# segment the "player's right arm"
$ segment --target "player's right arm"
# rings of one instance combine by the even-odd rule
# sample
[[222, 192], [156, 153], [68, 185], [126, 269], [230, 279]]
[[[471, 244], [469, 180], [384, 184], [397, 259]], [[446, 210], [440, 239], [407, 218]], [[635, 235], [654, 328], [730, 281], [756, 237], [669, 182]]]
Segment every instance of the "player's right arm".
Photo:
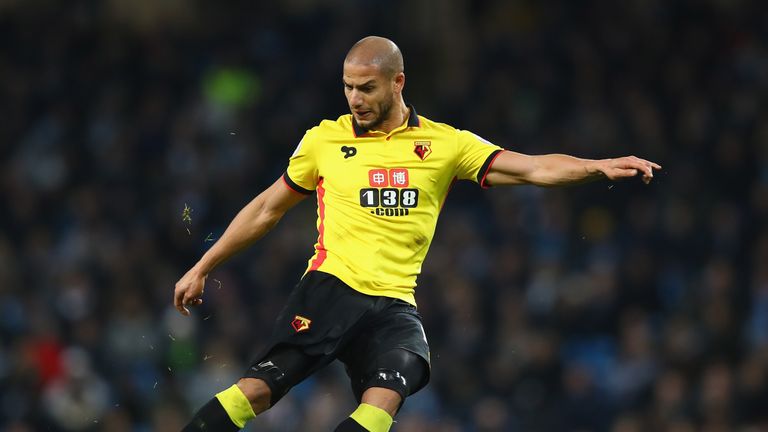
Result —
[[190, 315], [187, 306], [196, 306], [202, 304], [202, 297], [205, 281], [209, 273], [219, 264], [253, 243], [273, 228], [285, 213], [307, 196], [296, 192], [289, 188], [281, 177], [267, 189], [257, 196], [242, 209], [231, 222], [224, 233], [202, 257], [175, 285], [174, 298], [174, 304], [178, 311], [184, 315]]

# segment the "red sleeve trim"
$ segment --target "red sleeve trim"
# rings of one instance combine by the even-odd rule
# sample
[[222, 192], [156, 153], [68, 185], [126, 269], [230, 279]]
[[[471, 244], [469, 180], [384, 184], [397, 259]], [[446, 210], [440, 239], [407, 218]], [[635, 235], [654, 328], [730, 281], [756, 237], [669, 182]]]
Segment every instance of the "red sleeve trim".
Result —
[[314, 191], [306, 189], [302, 187], [297, 184], [290, 178], [286, 172], [282, 177], [285, 184], [293, 191], [303, 195], [311, 195]]
[[492, 186], [486, 182], [486, 178], [491, 167], [496, 158], [504, 151], [500, 149], [490, 154], [483, 165], [478, 173], [478, 183], [482, 188], [486, 189]]

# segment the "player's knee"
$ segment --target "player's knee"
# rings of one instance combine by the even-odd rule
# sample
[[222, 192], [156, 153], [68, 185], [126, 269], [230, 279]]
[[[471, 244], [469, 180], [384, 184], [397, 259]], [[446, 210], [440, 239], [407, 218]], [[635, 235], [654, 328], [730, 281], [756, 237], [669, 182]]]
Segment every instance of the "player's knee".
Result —
[[[401, 406], [405, 398], [422, 388], [429, 379], [429, 368], [421, 357], [409, 351], [401, 349], [397, 349], [386, 353], [378, 358], [375, 366], [362, 377], [358, 399], [362, 401], [364, 395], [368, 395], [373, 388], [386, 389], [390, 390], [399, 396], [397, 410]], [[388, 393], [377, 393], [386, 396]]]
[[404, 399], [410, 394], [408, 382], [407, 378], [398, 371], [389, 369], [378, 369], [368, 376], [362, 388], [361, 402], [371, 403], [372, 405], [379, 406], [383, 409], [390, 410], [376, 403], [372, 403], [374, 399], [389, 404], [392, 400], [396, 398], [397, 402], [395, 406], [395, 411], [398, 409]]
[[[250, 367], [243, 379], [257, 380], [268, 395], [266, 405], [267, 408], [273, 406], [288, 392], [291, 387], [291, 381], [286, 379], [286, 374], [284, 370], [276, 365], [275, 362], [282, 363], [285, 368], [285, 361], [289, 369], [293, 367], [291, 362], [296, 359], [289, 359], [283, 358], [279, 360], [264, 360]], [[263, 392], [258, 393], [261, 396]]]
[[254, 412], [257, 415], [270, 407], [271, 395], [271, 390], [264, 380], [257, 378], [247, 378], [241, 378], [237, 383], [237, 385], [249, 401]]

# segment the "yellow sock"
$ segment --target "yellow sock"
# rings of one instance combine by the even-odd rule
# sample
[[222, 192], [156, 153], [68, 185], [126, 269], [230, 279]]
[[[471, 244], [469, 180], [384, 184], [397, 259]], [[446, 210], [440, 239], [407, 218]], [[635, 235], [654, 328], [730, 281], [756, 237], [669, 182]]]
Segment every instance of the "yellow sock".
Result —
[[393, 422], [393, 418], [384, 410], [369, 404], [361, 403], [355, 411], [349, 416], [370, 432], [388, 432]]
[[247, 421], [256, 417], [250, 403], [247, 398], [237, 385], [232, 385], [232, 386], [216, 395], [216, 397], [224, 408], [230, 418], [235, 425], [240, 428], [244, 427]]

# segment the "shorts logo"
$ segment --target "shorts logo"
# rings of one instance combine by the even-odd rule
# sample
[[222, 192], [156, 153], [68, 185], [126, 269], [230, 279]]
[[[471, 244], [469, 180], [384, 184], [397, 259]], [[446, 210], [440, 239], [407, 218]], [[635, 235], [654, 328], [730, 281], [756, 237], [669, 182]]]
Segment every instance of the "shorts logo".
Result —
[[422, 160], [426, 159], [428, 155], [432, 153], [431, 146], [431, 141], [414, 141], [414, 153]]
[[310, 329], [311, 320], [307, 318], [303, 317], [299, 315], [296, 315], [291, 323], [292, 326], [296, 332], [301, 332]]

